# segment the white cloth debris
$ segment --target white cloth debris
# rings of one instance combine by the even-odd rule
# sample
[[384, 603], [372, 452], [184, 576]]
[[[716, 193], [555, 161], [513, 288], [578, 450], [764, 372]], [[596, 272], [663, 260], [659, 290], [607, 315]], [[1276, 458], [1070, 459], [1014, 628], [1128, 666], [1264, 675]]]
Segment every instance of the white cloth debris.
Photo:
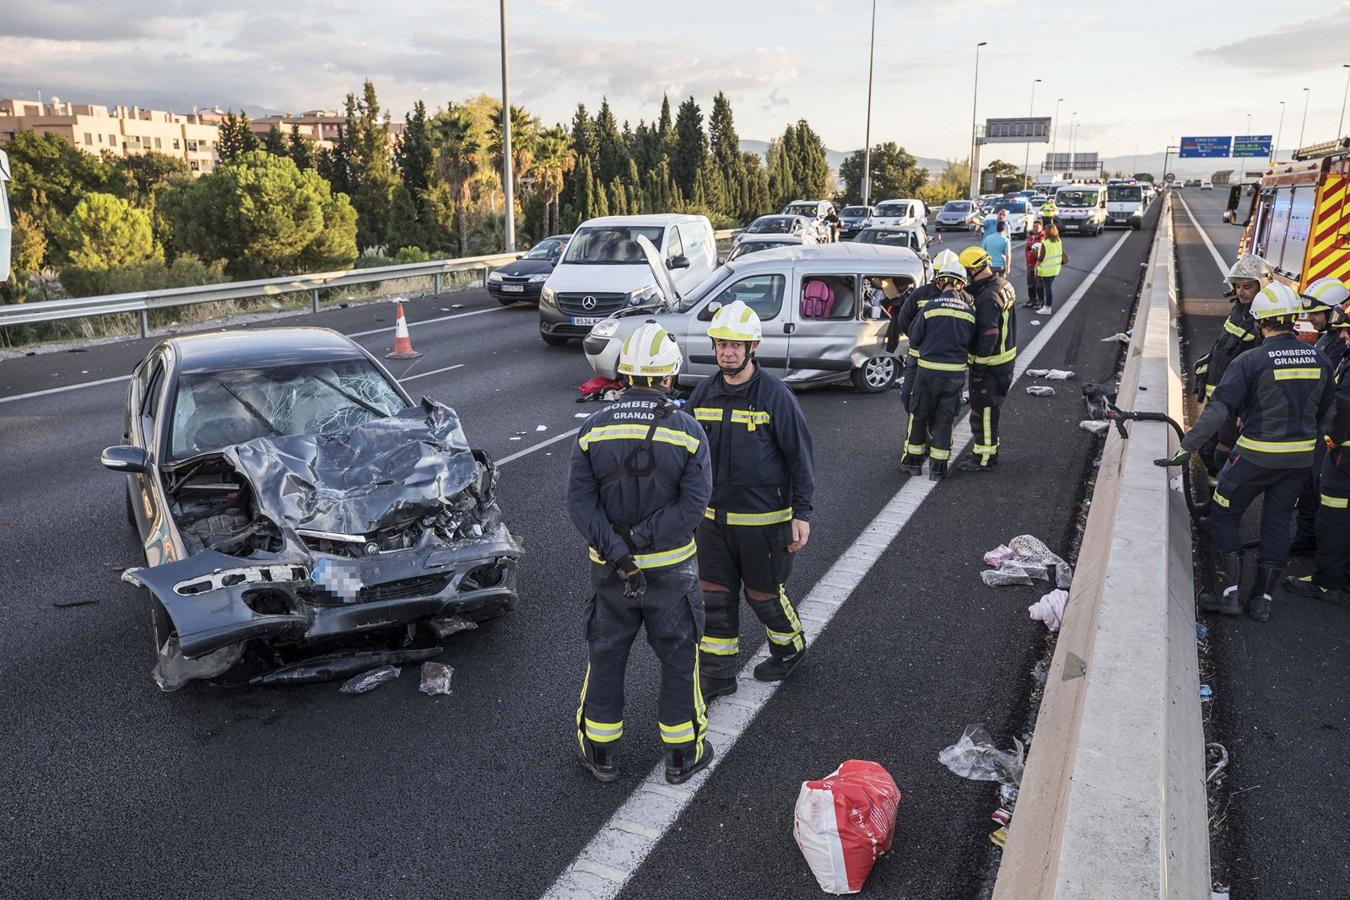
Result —
[[1045, 375], [1046, 380], [1057, 381], [1067, 380], [1074, 377], [1075, 373], [1070, 370], [1066, 370], [1050, 369]]
[[1105, 420], [1081, 420], [1078, 426], [1083, 430], [1098, 435], [1103, 434], [1110, 429], [1110, 422]]
[[1035, 603], [1028, 607], [1030, 618], [1042, 621], [1051, 632], [1057, 632], [1060, 628], [1068, 598], [1067, 590], [1057, 589], [1044, 595]]

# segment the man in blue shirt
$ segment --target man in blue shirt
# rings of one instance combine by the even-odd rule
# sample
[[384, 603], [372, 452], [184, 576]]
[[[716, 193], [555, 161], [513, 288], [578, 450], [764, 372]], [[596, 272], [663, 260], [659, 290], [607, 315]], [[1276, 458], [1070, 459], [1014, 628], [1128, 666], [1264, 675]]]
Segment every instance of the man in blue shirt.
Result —
[[981, 245], [990, 258], [990, 266], [995, 275], [1006, 276], [1011, 261], [1011, 243], [1006, 220], [999, 220], [995, 225], [996, 230], [987, 234], [983, 239]]

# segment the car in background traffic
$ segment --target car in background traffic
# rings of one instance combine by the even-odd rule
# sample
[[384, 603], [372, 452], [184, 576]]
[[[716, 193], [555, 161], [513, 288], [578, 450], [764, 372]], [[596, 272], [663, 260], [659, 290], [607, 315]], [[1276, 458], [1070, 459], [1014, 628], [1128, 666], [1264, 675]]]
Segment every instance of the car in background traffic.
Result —
[[937, 212], [935, 218], [935, 231], [940, 232], [946, 229], [969, 230], [972, 216], [976, 210], [975, 204], [968, 200], [952, 200], [946, 202]]
[[1142, 227], [1142, 219], [1147, 203], [1143, 186], [1139, 184], [1121, 182], [1107, 185], [1106, 194], [1107, 226], [1118, 226], [1129, 227], [1137, 230]]
[[651, 275], [637, 238], [644, 238], [657, 248], [678, 294], [703, 281], [718, 265], [714, 234], [709, 220], [705, 216], [674, 214], [599, 217], [582, 223], [570, 238], [566, 249], [544, 284], [540, 295], [540, 337], [546, 344], [559, 345], [586, 335], [594, 324], [622, 308], [653, 310], [661, 308], [665, 301]]
[[174, 337], [157, 344], [133, 371], [125, 398], [123, 443], [104, 449], [101, 464], [125, 476], [126, 517], [142, 542], [146, 565], [125, 570], [121, 580], [149, 591], [156, 666], [152, 675], [163, 691], [223, 674], [246, 658], [263, 683], [321, 680], [361, 672], [380, 665], [422, 661], [441, 652], [425, 626], [450, 615], [482, 620], [516, 607], [516, 566], [523, 549], [504, 524], [495, 496], [496, 468], [487, 454], [470, 448], [455, 411], [426, 398], [418, 405], [373, 356], [345, 335], [322, 328], [269, 328]]
[[517, 260], [492, 271], [487, 278], [488, 293], [504, 306], [524, 302], [538, 303], [542, 287], [565, 249], [568, 235], [554, 235], [542, 239]]
[[1207, 179], [1201, 181], [1200, 186], [1200, 190], [1213, 190], [1213, 184], [1211, 180]]
[[1184, 185], [1186, 187], [1201, 187], [1201, 179], [1195, 178], [1190, 179], [1186, 179]]
[[800, 234], [762, 234], [744, 235], [733, 247], [723, 262], [729, 262], [761, 251], [786, 247], [819, 244], [812, 231]]
[[845, 240], [853, 238], [863, 228], [866, 221], [873, 213], [873, 207], [866, 205], [850, 205], [839, 212], [840, 226], [840, 239]]
[[814, 242], [819, 242], [819, 230], [813, 221], [799, 215], [776, 214], [758, 217], [733, 238], [733, 247], [750, 236], [761, 235], [785, 235], [794, 236], [809, 235]]
[[1107, 219], [1107, 187], [1101, 184], [1071, 184], [1058, 188], [1055, 198], [1056, 212], [1055, 223], [1061, 232], [1071, 231], [1081, 234], [1100, 235], [1104, 230]]
[[928, 224], [926, 206], [922, 201], [915, 199], [892, 199], [877, 204], [871, 217], [867, 221], [864, 227], [873, 228], [898, 227], [912, 225], [919, 225], [926, 228]]
[[[886, 390], [896, 379], [904, 343], [893, 354], [884, 349], [888, 319], [883, 307], [927, 279], [923, 263], [913, 251], [903, 248], [853, 242], [770, 250], [725, 264], [693, 292], [672, 304], [668, 312], [652, 315], [625, 311], [597, 325], [583, 343], [589, 364], [598, 375], [615, 378], [622, 343], [647, 320], [656, 321], [675, 337], [685, 359], [678, 380], [685, 385], [718, 373], [707, 329], [715, 310], [739, 299], [756, 311], [763, 324], [763, 338], [756, 354], [757, 363], [795, 387], [850, 380], [857, 389], [870, 393]], [[651, 252], [653, 271], [659, 273], [659, 259]]]
[[997, 217], [999, 212], [1006, 212], [1010, 238], [1025, 238], [1038, 215], [1039, 207], [1033, 206], [1025, 197], [1017, 196], [1012, 198], [996, 201], [986, 219], [990, 216]]
[[870, 228], [865, 229], [854, 238], [855, 243], [868, 243], [883, 246], [903, 247], [914, 252], [924, 265], [927, 279], [932, 277], [932, 269], [929, 251], [929, 242], [927, 230], [917, 226], [902, 226], [904, 227]]
[[817, 238], [820, 243], [825, 243], [833, 241], [834, 237], [831, 224], [827, 220], [829, 214], [835, 210], [833, 204], [827, 200], [799, 200], [788, 204], [779, 213], [783, 215], [794, 215], [804, 217], [813, 223], [817, 231]]

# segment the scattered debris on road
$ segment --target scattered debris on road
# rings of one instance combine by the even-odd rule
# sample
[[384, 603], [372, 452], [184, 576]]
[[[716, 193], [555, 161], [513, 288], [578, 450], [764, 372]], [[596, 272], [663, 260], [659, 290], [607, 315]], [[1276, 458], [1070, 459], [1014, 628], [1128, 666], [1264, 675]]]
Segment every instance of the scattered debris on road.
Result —
[[1019, 785], [1023, 773], [1025, 751], [1022, 743], [1014, 738], [1015, 751], [1001, 751], [996, 748], [983, 724], [973, 724], [966, 727], [960, 739], [954, 744], [942, 750], [938, 755], [939, 761], [953, 773], [963, 778], [980, 781], [995, 781], [1015, 787]]
[[434, 662], [425, 662], [421, 669], [421, 681], [419, 687], [420, 692], [429, 695], [452, 695], [451, 680], [455, 670], [448, 665]]
[[795, 809], [794, 838], [823, 892], [833, 894], [852, 894], [860, 891], [877, 858], [891, 849], [901, 792], [888, 772], [875, 761], [849, 760], [823, 779], [802, 782]]
[[1116, 341], [1127, 345], [1131, 341], [1132, 330], [1114, 334], [1104, 338], [1099, 342], [1109, 342]]
[[1068, 590], [1072, 579], [1072, 567], [1063, 559], [1051, 551], [1043, 542], [1031, 535], [1017, 535], [1006, 545], [1001, 545], [985, 554], [983, 560], [990, 568], [981, 572], [981, 577], [986, 586], [1030, 585], [1035, 580], [1053, 581], [1059, 589]]
[[1028, 369], [1025, 374], [1029, 376], [1053, 381], [1062, 380], [1067, 380], [1074, 377], [1075, 373], [1070, 370], [1048, 369]]
[[1043, 622], [1049, 631], [1054, 632], [1058, 631], [1062, 622], [1068, 598], [1067, 592], [1059, 588], [1044, 595], [1034, 604], [1028, 607], [1028, 612], [1031, 618]]
[[1026, 386], [1026, 393], [1033, 396], [1040, 396], [1044, 397], [1055, 396], [1056, 391], [1052, 387], [1041, 385]]
[[340, 693], [352, 695], [362, 694], [374, 690], [383, 684], [398, 678], [401, 672], [399, 666], [387, 665], [357, 675], [345, 682], [340, 689]]
[[428, 620], [428, 626], [439, 639], [443, 639], [458, 632], [477, 629], [479, 624], [459, 615], [451, 615]]
[[1201, 702], [1205, 702], [1211, 700], [1213, 697], [1213, 690], [1211, 686], [1207, 684], [1201, 684], [1199, 690]]
[[1079, 428], [1095, 435], [1101, 435], [1105, 433], [1109, 430], [1111, 423], [1106, 420], [1083, 420], [1079, 422]]
[[96, 605], [100, 601], [96, 598], [90, 598], [86, 599], [64, 600], [53, 601], [51, 605], [57, 608], [68, 608], [92, 605]]

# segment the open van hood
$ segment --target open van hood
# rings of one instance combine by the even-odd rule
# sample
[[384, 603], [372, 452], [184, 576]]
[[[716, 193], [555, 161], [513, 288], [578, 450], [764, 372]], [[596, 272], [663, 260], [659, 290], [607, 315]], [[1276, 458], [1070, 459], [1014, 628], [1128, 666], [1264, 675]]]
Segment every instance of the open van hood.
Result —
[[672, 306], [679, 300], [679, 294], [669, 273], [659, 253], [649, 239], [642, 235], [638, 235], [635, 242], [640, 246], [657, 285], [665, 296], [667, 306]]

